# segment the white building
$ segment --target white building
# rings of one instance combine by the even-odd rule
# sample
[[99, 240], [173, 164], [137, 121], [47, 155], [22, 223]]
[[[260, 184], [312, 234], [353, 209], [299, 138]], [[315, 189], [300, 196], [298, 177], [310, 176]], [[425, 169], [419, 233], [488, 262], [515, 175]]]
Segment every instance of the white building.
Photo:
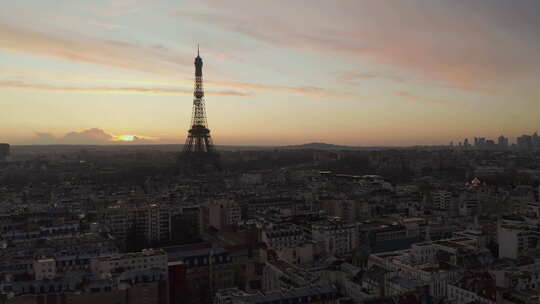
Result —
[[433, 204], [436, 209], [447, 210], [451, 209], [452, 203], [452, 193], [448, 191], [442, 190], [438, 190], [440, 191], [434, 191], [432, 195], [433, 195]]
[[497, 231], [497, 241], [499, 245], [499, 257], [503, 258], [507, 258], [516, 259], [520, 256], [524, 255], [528, 249], [529, 237], [529, 232], [523, 229], [525, 228], [520, 226], [514, 225], [502, 225], [499, 223]]
[[135, 228], [137, 234], [144, 237], [148, 242], [156, 242], [167, 241], [170, 239], [171, 223], [171, 213], [168, 207], [153, 203], [154, 204], [146, 204], [133, 207], [120, 204], [110, 207], [103, 213], [101, 221], [116, 238], [124, 239], [130, 230], [130, 229]]
[[443, 269], [439, 267], [439, 262], [437, 255], [442, 252], [448, 258], [446, 262], [452, 265], [457, 265], [460, 253], [466, 251], [473, 251], [478, 249], [478, 240], [475, 238], [468, 238], [462, 237], [457, 238], [420, 243], [413, 244], [411, 250], [406, 250], [375, 254], [369, 255], [368, 267], [375, 265], [379, 266], [390, 272], [398, 272], [400, 277], [420, 285], [424, 284], [429, 286], [429, 294], [438, 299], [446, 296], [449, 283], [455, 281], [459, 278], [461, 271], [457, 266], [454, 270]]
[[467, 290], [451, 284], [448, 284], [448, 298], [452, 303], [459, 304], [466, 304], [474, 302], [475, 303], [491, 304], [495, 304], [496, 302], [487, 298], [482, 297], [476, 293], [472, 291]]
[[209, 225], [217, 229], [221, 229], [225, 227], [230, 226], [238, 225], [242, 218], [242, 214], [240, 205], [234, 201], [224, 200], [220, 200], [212, 202], [208, 205], [208, 215]]
[[135, 224], [138, 232], [143, 234], [148, 242], [153, 242], [170, 241], [171, 223], [171, 214], [169, 208], [155, 204], [151, 204], [149, 205], [141, 206], [135, 210]]
[[33, 267], [34, 275], [36, 280], [53, 279], [56, 275], [56, 261], [53, 259], [38, 259], [40, 260], [35, 260], [33, 263]]
[[480, 206], [479, 195], [477, 192], [473, 191], [465, 191], [460, 194], [459, 201], [459, 206], [458, 211], [460, 216], [468, 216], [478, 214], [478, 213]]
[[106, 257], [100, 257], [93, 260], [91, 264], [91, 269], [94, 274], [104, 278], [109, 276], [111, 273], [116, 272], [136, 270], [143, 270], [155, 268], [167, 271], [167, 254], [162, 250], [148, 249], [140, 252], [132, 253], [119, 254]]
[[299, 265], [306, 264], [310, 264], [315, 261], [316, 247], [316, 243], [312, 241], [306, 241], [294, 247], [284, 247], [280, 249], [275, 250], [276, 254], [280, 259], [292, 264]]
[[288, 223], [279, 223], [275, 224], [271, 223], [266, 225], [262, 228], [261, 241], [264, 242], [269, 249], [281, 249], [287, 247], [295, 247], [303, 243], [306, 239], [304, 232], [301, 227], [294, 224]]
[[391, 272], [399, 272], [400, 277], [410, 280], [423, 282], [429, 286], [429, 294], [438, 299], [445, 297], [446, 293], [448, 280], [451, 279], [449, 273], [439, 268], [434, 263], [423, 263], [414, 261], [411, 257], [409, 251], [395, 251], [388, 253], [374, 254], [370, 255], [368, 262], [368, 267], [372, 267], [373, 265], [377, 265]]
[[337, 255], [348, 254], [357, 248], [359, 239], [358, 232], [358, 223], [344, 223], [338, 218], [332, 218], [326, 221], [312, 224], [311, 228], [313, 241], [316, 241], [324, 252]]

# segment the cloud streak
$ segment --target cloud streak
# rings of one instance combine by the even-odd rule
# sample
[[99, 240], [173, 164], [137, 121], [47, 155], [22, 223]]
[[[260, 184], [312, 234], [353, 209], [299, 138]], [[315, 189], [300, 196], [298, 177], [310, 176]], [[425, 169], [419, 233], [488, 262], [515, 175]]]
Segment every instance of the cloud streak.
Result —
[[444, 101], [435, 99], [429, 98], [424, 97], [413, 94], [409, 92], [403, 91], [398, 91], [394, 93], [394, 94], [401, 99], [404, 100], [412, 102], [416, 102], [428, 104], [435, 104], [444, 103], [442, 102]]
[[[74, 91], [92, 93], [141, 94], [160, 94], [187, 95], [194, 94], [192, 90], [181, 89], [161, 88], [128, 87], [90, 87], [68, 86], [60, 86], [45, 84], [21, 82], [19, 81], [0, 81], [0, 87], [4, 88], [27, 89], [39, 90], [56, 91]], [[214, 91], [204, 92], [208, 95], [219, 96], [237, 96], [242, 97], [249, 96], [250, 93], [228, 90], [223, 91]]]
[[62, 37], [12, 25], [0, 24], [0, 49], [16, 52], [20, 52], [72, 61], [95, 64], [145, 72], [167, 74], [175, 74], [191, 66], [192, 62], [185, 56], [179, 56], [177, 52], [173, 51], [162, 45], [142, 45], [124, 41], [106, 40], [93, 38], [82, 35], [75, 37]]
[[[280, 86], [228, 81], [206, 81], [219, 86], [226, 86], [249, 90], [245, 92], [234, 90], [215, 90], [205, 91], [205, 95], [214, 96], [233, 96], [244, 97], [253, 95], [253, 91], [274, 91], [285, 92], [317, 98], [332, 98], [336, 97], [349, 98], [358, 97], [357, 95], [334, 91], [329, 90], [318, 87], [302, 86]], [[135, 94], [162, 94], [185, 95], [189, 95], [193, 94], [193, 89], [187, 89], [157, 88], [135, 87], [104, 87], [65, 86], [37, 83], [33, 83], [18, 81], [0, 80], [0, 88], [26, 89], [56, 91], [75, 91], [93, 93], [112, 93]]]
[[349, 70], [345, 71], [341, 71], [337, 74], [337, 78], [338, 82], [348, 85], [352, 86], [356, 86], [367, 80], [375, 80], [382, 79], [400, 83], [406, 81], [403, 77], [387, 73], [375, 72], [364, 72], [352, 71]]
[[267, 91], [271, 92], [273, 91], [282, 92], [316, 98], [344, 98], [348, 99], [353, 98], [359, 98], [360, 96], [346, 92], [336, 91], [314, 86], [287, 86], [271, 85], [256, 83], [251, 83], [223, 80], [207, 80], [206, 82], [217, 85], [255, 91]]

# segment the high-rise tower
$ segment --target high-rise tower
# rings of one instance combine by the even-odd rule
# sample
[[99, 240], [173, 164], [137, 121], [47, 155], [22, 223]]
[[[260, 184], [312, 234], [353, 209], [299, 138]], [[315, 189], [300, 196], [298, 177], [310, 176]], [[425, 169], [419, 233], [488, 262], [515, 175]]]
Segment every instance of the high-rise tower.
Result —
[[193, 154], [214, 153], [214, 149], [207, 123], [204, 100], [202, 69], [203, 64], [202, 59], [199, 54], [199, 47], [198, 49], [194, 64], [195, 64], [195, 80], [194, 95], [192, 116], [190, 129], [185, 143], [184, 150], [184, 154]]

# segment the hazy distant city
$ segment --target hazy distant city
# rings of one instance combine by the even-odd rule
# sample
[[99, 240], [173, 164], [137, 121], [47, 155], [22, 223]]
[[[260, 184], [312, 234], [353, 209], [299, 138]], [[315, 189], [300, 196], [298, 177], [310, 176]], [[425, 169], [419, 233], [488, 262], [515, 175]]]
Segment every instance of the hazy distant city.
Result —
[[0, 304], [540, 304], [540, 147], [537, 82], [540, 77], [539, 2], [492, 0], [462, 1], [261, 1], [249, 0], [213, 1], [117, 0], [83, 1], [0, 1]]

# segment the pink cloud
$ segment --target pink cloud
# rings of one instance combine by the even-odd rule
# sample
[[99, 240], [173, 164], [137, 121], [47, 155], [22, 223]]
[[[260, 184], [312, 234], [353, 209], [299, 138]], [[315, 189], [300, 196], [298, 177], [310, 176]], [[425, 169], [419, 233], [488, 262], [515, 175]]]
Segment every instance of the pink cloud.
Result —
[[[178, 11], [181, 16], [229, 31], [239, 33], [260, 41], [282, 47], [288, 47], [308, 52], [316, 52], [350, 61], [351, 65], [367, 61], [412, 73], [413, 77], [439, 85], [474, 92], [493, 93], [492, 81], [503, 81], [507, 76], [519, 77], [533, 73], [540, 74], [540, 69], [530, 62], [540, 63], [534, 49], [540, 49], [538, 44], [528, 48], [515, 44], [504, 32], [461, 11], [464, 7], [433, 3], [421, 5], [415, 2], [360, 1], [353, 0], [335, 2], [273, 2], [263, 8], [258, 1], [236, 1], [232, 3], [213, 3], [213, 11], [202, 14], [198, 12]], [[241, 6], [243, 14], [237, 13]], [[301, 11], [301, 19], [297, 13]]]

